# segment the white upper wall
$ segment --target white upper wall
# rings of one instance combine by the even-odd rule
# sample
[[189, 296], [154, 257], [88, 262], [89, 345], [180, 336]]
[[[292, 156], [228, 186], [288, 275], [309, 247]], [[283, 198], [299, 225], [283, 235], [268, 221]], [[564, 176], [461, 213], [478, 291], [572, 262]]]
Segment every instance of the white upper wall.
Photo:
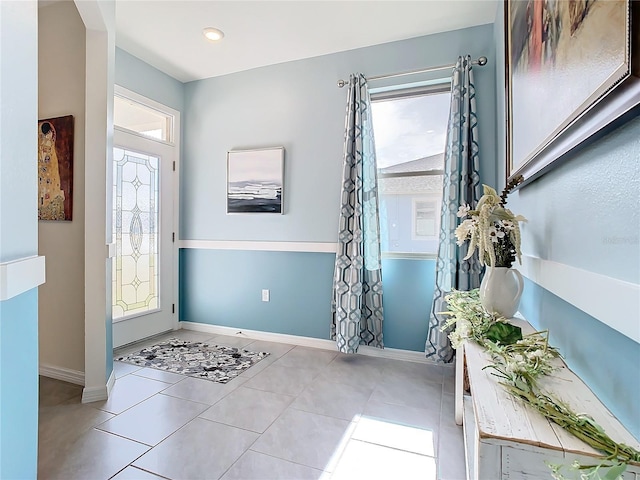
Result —
[[35, 63], [37, 44], [30, 29], [32, 19], [30, 10], [36, 6], [26, 2], [21, 8], [16, 2], [1, 2], [0, 19], [1, 36], [0, 43], [0, 128], [2, 132], [0, 142], [0, 263], [37, 254], [37, 217], [33, 216], [37, 205], [37, 169], [36, 165], [37, 151], [34, 138], [37, 126], [34, 122], [33, 137], [27, 136], [24, 129], [25, 123], [33, 122], [37, 114], [37, 99], [29, 95], [37, 90], [37, 64]]
[[[184, 115], [184, 155], [181, 174], [181, 240], [235, 240], [317, 242], [335, 242], [337, 238], [339, 205], [343, 158], [344, 118], [347, 90], [338, 88], [335, 82], [355, 71], [371, 76], [454, 63], [459, 55], [488, 56], [489, 66], [474, 68], [480, 139], [479, 143], [482, 181], [495, 184], [495, 82], [493, 30], [491, 24], [265, 67], [186, 84]], [[285, 146], [284, 215], [226, 215], [226, 155], [229, 150]], [[450, 78], [451, 72], [441, 71], [441, 78]], [[411, 82], [417, 79], [405, 77], [398, 82]]]

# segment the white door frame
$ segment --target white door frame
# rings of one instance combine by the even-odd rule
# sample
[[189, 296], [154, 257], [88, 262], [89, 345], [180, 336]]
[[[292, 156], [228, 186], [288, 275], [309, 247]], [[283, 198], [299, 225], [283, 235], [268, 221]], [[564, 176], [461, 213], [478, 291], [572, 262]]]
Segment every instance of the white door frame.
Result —
[[[173, 285], [173, 295], [175, 307], [172, 318], [173, 330], [179, 330], [179, 257], [178, 245], [179, 237], [179, 214], [180, 182], [181, 136], [181, 123], [180, 112], [169, 107], [116, 84], [114, 87], [114, 94], [131, 100], [135, 102], [172, 116], [173, 118], [173, 135], [170, 141], [154, 140], [165, 144], [175, 146], [176, 152], [174, 163], [173, 182], [173, 197], [172, 201], [173, 205], [173, 241], [171, 246], [173, 257], [172, 277]], [[120, 127], [114, 127], [130, 134], [142, 137], [148, 139], [149, 137], [142, 135], [137, 132]]]
[[85, 105], [85, 181], [84, 273], [85, 331], [84, 353], [85, 361], [83, 403], [106, 399], [115, 377], [107, 371], [107, 330], [111, 324], [111, 309], [105, 298], [107, 276], [111, 270], [106, 257], [106, 246], [111, 240], [107, 236], [107, 206], [110, 195], [106, 190], [112, 158], [113, 106], [113, 83], [115, 64], [115, 3], [102, 0], [74, 0], [86, 30]]

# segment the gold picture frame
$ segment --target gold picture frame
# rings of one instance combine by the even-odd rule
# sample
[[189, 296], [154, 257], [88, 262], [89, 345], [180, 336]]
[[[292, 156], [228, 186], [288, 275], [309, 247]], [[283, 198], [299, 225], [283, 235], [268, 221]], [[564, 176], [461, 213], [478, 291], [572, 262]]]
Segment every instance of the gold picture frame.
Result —
[[74, 118], [71, 114], [66, 116], [39, 120], [38, 125], [38, 220], [71, 221], [73, 204], [73, 159], [74, 137]]
[[507, 181], [522, 174], [527, 182], [537, 178], [581, 147], [585, 146], [623, 122], [638, 114], [640, 102], [640, 63], [639, 59], [640, 37], [640, 4], [629, 0], [540, 0], [514, 1], [504, 0], [507, 163], [506, 167]]

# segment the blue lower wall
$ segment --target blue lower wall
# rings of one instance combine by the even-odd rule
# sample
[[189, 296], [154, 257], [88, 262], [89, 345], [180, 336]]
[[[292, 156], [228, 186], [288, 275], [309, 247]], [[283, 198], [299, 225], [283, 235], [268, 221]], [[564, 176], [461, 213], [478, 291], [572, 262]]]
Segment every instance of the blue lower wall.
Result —
[[[268, 332], [328, 339], [330, 331], [330, 310], [332, 283], [335, 255], [326, 253], [279, 252], [181, 249], [180, 254], [180, 320]], [[385, 347], [419, 351], [424, 350], [428, 315], [432, 300], [435, 264], [433, 260], [390, 260], [383, 260], [384, 302], [385, 315], [384, 330]], [[270, 302], [261, 302], [261, 289], [270, 289]]]
[[[185, 249], [180, 251], [180, 318], [188, 321], [254, 330], [319, 338], [329, 338], [328, 316], [333, 269], [333, 256], [321, 253], [305, 253]], [[261, 289], [270, 289], [270, 302], [261, 302]]]
[[38, 293], [36, 288], [0, 303], [0, 479], [36, 479], [37, 469], [38, 398]]
[[383, 286], [384, 290], [383, 304], [385, 317], [383, 326], [384, 342], [386, 347], [424, 352], [429, 315], [431, 308], [433, 297], [435, 277], [435, 260], [384, 259], [382, 263]]
[[590, 388], [597, 396], [636, 438], [640, 439], [640, 345], [527, 279], [519, 310], [535, 328], [550, 330], [550, 344], [558, 347], [567, 364]]

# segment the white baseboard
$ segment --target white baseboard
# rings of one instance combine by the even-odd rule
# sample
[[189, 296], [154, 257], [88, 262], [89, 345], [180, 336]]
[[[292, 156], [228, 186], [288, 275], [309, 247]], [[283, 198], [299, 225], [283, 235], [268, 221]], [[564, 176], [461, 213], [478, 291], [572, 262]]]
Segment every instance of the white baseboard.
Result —
[[82, 398], [82, 403], [90, 403], [98, 401], [103, 401], [107, 400], [108, 396], [107, 386], [91, 387], [85, 387], [83, 391]]
[[107, 393], [107, 397], [110, 395], [116, 380], [115, 374], [113, 370], [112, 371], [106, 385]]
[[39, 374], [45, 377], [52, 378], [78, 385], [84, 386], [85, 379], [84, 378], [84, 372], [74, 370], [45, 364], [39, 364]]
[[88, 388], [86, 387], [84, 388], [82, 398], [82, 403], [90, 403], [98, 401], [103, 401], [107, 400], [112, 390], [116, 379], [113, 370], [105, 386], [93, 387]]
[[[186, 321], [180, 321], [181, 329], [221, 335], [237, 336], [251, 339], [291, 344], [299, 346], [329, 350], [337, 350], [335, 341], [331, 340], [300, 336], [242, 329], [231, 327], [213, 325]], [[435, 364], [426, 358], [424, 353], [399, 349], [387, 348], [382, 349], [365, 346], [360, 346], [358, 353], [363, 355], [398, 360], [409, 361], [418, 363]]]

